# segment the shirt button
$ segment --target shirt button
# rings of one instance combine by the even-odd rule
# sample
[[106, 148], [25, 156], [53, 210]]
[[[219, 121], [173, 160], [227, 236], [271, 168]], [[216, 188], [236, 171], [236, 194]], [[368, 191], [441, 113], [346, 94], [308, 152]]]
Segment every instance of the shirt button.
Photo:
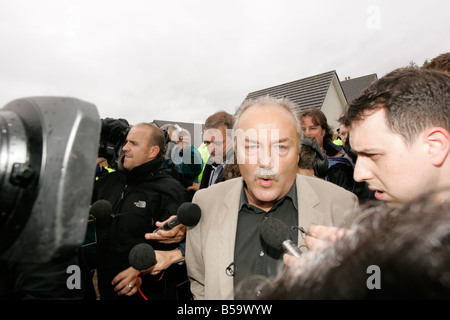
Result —
[[262, 255], [263, 257], [265, 253], [263, 252], [265, 251], [260, 251], [259, 255], [262, 257]]

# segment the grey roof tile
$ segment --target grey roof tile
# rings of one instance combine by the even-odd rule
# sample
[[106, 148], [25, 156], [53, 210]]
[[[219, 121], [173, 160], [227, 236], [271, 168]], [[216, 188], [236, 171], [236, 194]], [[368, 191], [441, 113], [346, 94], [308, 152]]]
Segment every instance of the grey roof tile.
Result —
[[356, 78], [342, 81], [341, 86], [344, 92], [347, 99], [347, 102], [350, 104], [352, 100], [356, 98], [366, 87], [378, 79], [377, 74], [375, 73], [373, 74], [372, 74]]
[[264, 89], [252, 92], [247, 95], [246, 99], [254, 99], [261, 96], [270, 95], [279, 98], [287, 97], [297, 104], [301, 110], [314, 107], [320, 108], [322, 105], [331, 83], [334, 76], [337, 76], [335, 71], [330, 71], [325, 73], [279, 85]]

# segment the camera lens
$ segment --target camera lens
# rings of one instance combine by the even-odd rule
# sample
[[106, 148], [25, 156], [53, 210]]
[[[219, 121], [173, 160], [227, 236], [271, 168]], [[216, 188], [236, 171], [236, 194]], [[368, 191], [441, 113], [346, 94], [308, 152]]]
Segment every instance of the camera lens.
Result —
[[73, 256], [81, 245], [84, 239], [93, 187], [95, 162], [100, 132], [100, 119], [95, 105], [78, 99], [65, 97], [30, 97], [11, 101], [0, 110], [0, 260], [19, 262], [47, 263]]
[[1, 206], [0, 211], [0, 252], [9, 247], [21, 231], [27, 220], [35, 197], [35, 192], [26, 189], [32, 182], [35, 175], [35, 171], [29, 164], [30, 156], [27, 144], [27, 131], [23, 122], [17, 114], [11, 111], [3, 110], [0, 113], [0, 202]]

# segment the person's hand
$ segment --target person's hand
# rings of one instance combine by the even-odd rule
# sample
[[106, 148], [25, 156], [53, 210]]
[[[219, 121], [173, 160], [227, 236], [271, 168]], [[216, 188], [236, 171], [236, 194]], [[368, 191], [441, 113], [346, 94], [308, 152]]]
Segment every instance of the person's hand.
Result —
[[201, 184], [197, 183], [194, 182], [191, 186], [187, 187], [188, 192], [190, 190], [198, 191], [200, 187], [200, 185]]
[[299, 263], [298, 262], [300, 258], [298, 258], [294, 256], [288, 254], [284, 254], [283, 257], [283, 261], [286, 266], [290, 267], [297, 263]]
[[[318, 250], [326, 248], [340, 238], [349, 235], [352, 231], [347, 229], [335, 227], [316, 225], [308, 227], [308, 235], [305, 239], [305, 243], [310, 250]], [[303, 255], [299, 258], [288, 254], [283, 254], [283, 261], [286, 266], [290, 267], [294, 265], [298, 267], [307, 262], [303, 261]]]
[[[157, 241], [161, 243], [168, 244], [178, 243], [182, 241], [185, 237], [187, 227], [181, 224], [180, 224], [169, 230], [159, 230], [155, 233], [146, 233], [144, 237], [148, 240], [152, 240]], [[162, 222], [156, 222], [156, 227], [161, 227], [167, 222], [171, 220], [176, 217], [175, 215]]]
[[[116, 287], [114, 289], [120, 297], [122, 295], [130, 296], [134, 295], [138, 290], [136, 286], [136, 278], [139, 273], [139, 271], [131, 267], [123, 271], [116, 275], [112, 281], [112, 285]], [[142, 279], [139, 278], [139, 285], [143, 284], [142, 283]]]
[[104, 157], [97, 157], [96, 160], [96, 165], [100, 165], [104, 162], [107, 162], [107, 159]]
[[342, 237], [346, 236], [352, 233], [352, 231], [347, 229], [327, 226], [316, 225], [308, 227], [308, 232], [308, 236], [306, 236], [305, 241], [306, 244], [309, 249], [320, 249], [328, 246], [333, 243], [338, 239]]
[[189, 151], [189, 149], [191, 145], [191, 138], [190, 134], [186, 129], [182, 128], [182, 133], [180, 136], [180, 141], [182, 148], [185, 152]]
[[173, 264], [184, 260], [184, 258], [180, 250], [179, 249], [175, 249], [173, 250], [168, 251], [164, 251], [156, 250], [155, 252], [156, 264], [151, 267], [142, 273], [147, 274], [156, 275], [165, 270]]

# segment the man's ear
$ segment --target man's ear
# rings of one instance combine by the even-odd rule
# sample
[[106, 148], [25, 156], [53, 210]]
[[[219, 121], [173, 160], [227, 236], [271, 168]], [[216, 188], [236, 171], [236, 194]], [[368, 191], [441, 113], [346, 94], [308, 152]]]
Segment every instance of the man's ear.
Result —
[[149, 159], [151, 159], [151, 160], [155, 159], [160, 151], [160, 150], [159, 146], [152, 146], [150, 149], [149, 155]]
[[433, 165], [438, 167], [442, 165], [445, 161], [449, 154], [450, 150], [450, 133], [445, 129], [441, 127], [434, 127], [429, 129], [424, 133], [426, 141], [429, 147], [429, 152], [431, 159]]

